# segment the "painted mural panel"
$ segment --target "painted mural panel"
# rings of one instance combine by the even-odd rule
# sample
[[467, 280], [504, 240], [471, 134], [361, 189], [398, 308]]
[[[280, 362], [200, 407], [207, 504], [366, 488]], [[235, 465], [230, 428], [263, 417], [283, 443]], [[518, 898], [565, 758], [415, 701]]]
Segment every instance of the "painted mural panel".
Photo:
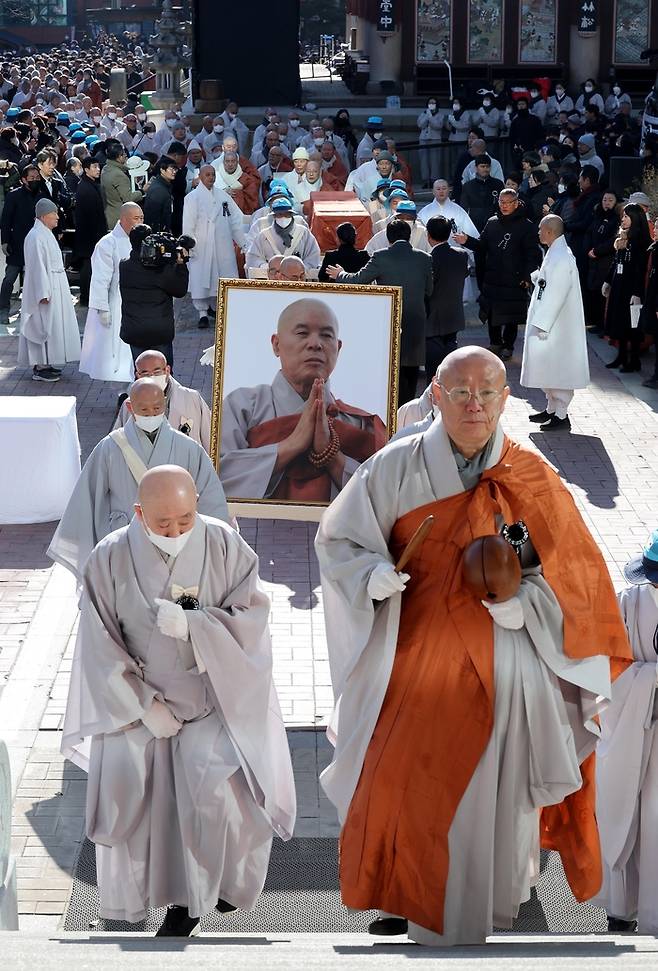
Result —
[[468, 59], [470, 63], [498, 63], [503, 61], [503, 0], [469, 0], [468, 43]]
[[417, 61], [421, 63], [450, 59], [451, 51], [451, 25], [452, 5], [451, 0], [417, 0]]
[[556, 63], [557, 5], [557, 0], [523, 0], [520, 6], [520, 38], [519, 61], [523, 63]]
[[649, 46], [650, 0], [617, 0], [615, 7], [615, 27], [613, 59], [615, 63], [632, 63], [639, 62], [640, 53]]

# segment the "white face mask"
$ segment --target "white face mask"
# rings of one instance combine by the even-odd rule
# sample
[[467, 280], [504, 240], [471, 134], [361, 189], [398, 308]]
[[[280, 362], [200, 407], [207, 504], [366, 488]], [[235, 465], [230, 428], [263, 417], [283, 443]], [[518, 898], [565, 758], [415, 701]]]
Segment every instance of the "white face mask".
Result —
[[376, 141], [381, 139], [383, 134], [380, 130], [379, 132], [374, 132], [372, 138]]
[[147, 113], [139, 112], [136, 116], [139, 121], [143, 121], [147, 117], [146, 114]]
[[558, 193], [560, 193], [560, 194], [566, 191], [566, 186], [563, 184], [559, 184], [558, 187]]
[[292, 219], [288, 217], [276, 217], [275, 220], [276, 223], [279, 227], [284, 228], [288, 227], [292, 223]]
[[[153, 381], [165, 392], [168, 380], [168, 376], [165, 374], [160, 375], [154, 375], [149, 377]], [[159, 417], [165, 417], [163, 416], [156, 416]]]
[[181, 553], [193, 533], [193, 528], [175, 537], [167, 537], [154, 533], [148, 526], [143, 518], [143, 523], [146, 534], [151, 543], [167, 555], [174, 557]]
[[613, 94], [618, 97], [621, 93], [621, 88], [618, 86], [614, 86], [612, 90], [613, 90]]
[[148, 416], [134, 415], [136, 426], [145, 432], [152, 433], [159, 429], [165, 419], [164, 413], [153, 416]]
[[232, 121], [233, 120], [238, 116], [234, 113], [230, 113], [229, 111], [229, 117]]
[[492, 103], [491, 100], [487, 99], [486, 98], [483, 102], [484, 107], [490, 107]]
[[294, 129], [298, 128], [300, 123], [299, 119], [291, 119], [289, 122], [290, 127]]
[[324, 143], [324, 139], [320, 137], [313, 139], [314, 144], [318, 147], [319, 147]]
[[222, 134], [224, 130], [223, 126], [219, 125], [215, 125], [214, 127], [213, 125], [213, 131], [217, 134]]
[[111, 120], [116, 120], [117, 116], [117, 114], [113, 112], [109, 113], [108, 113], [107, 117]]
[[176, 123], [177, 119], [173, 118], [174, 119], [171, 118], [166, 120], [166, 124], [169, 129], [173, 129]]
[[539, 92], [535, 90], [534, 90], [530, 92], [532, 98], [534, 99], [538, 97], [539, 96]]
[[593, 86], [591, 85], [585, 85], [585, 89], [584, 90], [588, 93], [592, 92], [593, 90]]
[[437, 107], [437, 106], [436, 102], [432, 102], [428, 103], [428, 108], [430, 111], [434, 111]]
[[460, 109], [460, 104], [458, 103], [453, 103], [453, 111], [459, 111]]

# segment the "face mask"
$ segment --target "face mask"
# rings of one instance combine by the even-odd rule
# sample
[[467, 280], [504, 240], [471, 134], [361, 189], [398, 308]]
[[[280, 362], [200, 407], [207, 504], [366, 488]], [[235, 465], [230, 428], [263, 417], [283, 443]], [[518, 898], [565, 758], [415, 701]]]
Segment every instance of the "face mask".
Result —
[[27, 184], [27, 187], [30, 192], [34, 194], [38, 193], [40, 189], [40, 183], [38, 179]]
[[136, 116], [138, 120], [142, 121], [146, 118], [146, 114], [141, 112], [136, 114]]
[[173, 129], [176, 123], [176, 119], [166, 119], [166, 124], [169, 129]]
[[117, 116], [117, 114], [113, 112], [109, 113], [108, 113], [107, 117], [111, 120], [116, 120]]
[[585, 90], [588, 94], [589, 93], [593, 91], [593, 86], [591, 85], [585, 85]]
[[324, 143], [324, 139], [322, 138], [314, 138], [313, 141], [315, 146], [319, 147]]
[[222, 134], [224, 130], [223, 126], [219, 125], [215, 125], [217, 126], [213, 126], [213, 131], [217, 134]]
[[619, 96], [621, 92], [621, 88], [618, 86], [614, 86], [612, 90], [613, 90], [613, 94], [616, 96]]
[[[161, 375], [154, 375], [149, 378], [156, 383], [161, 389], [161, 390], [165, 391], [166, 389], [168, 378], [166, 374]], [[164, 417], [162, 416], [156, 416], [159, 417]]]
[[289, 125], [294, 129], [298, 128], [300, 123], [298, 119], [293, 119], [289, 121]]
[[534, 90], [530, 92], [532, 98], [534, 99], [538, 98], [539, 94], [539, 92], [535, 90]]
[[271, 115], [267, 115], [267, 119], [271, 124], [276, 117], [276, 115], [269, 114]]
[[559, 184], [558, 187], [558, 193], [564, 193], [566, 190], [566, 186], [563, 184]]
[[159, 535], [153, 532], [143, 519], [143, 524], [148, 538], [154, 546], [158, 548], [167, 555], [174, 557], [180, 554], [186, 545], [192, 534], [193, 528], [177, 537], [167, 537]]
[[373, 139], [376, 141], [381, 139], [383, 134], [382, 132], [376, 132], [374, 133], [373, 134]]
[[229, 111], [229, 117], [232, 121], [233, 120], [238, 116], [234, 113], [230, 113]]
[[428, 109], [431, 111], [435, 111], [437, 109], [437, 105], [436, 102], [430, 102], [428, 105]]
[[483, 101], [483, 105], [485, 108], [489, 108], [490, 107], [492, 103], [491, 100], [487, 99]]
[[152, 433], [159, 429], [165, 418], [164, 414], [161, 414], [153, 416], [148, 416], [134, 415], [136, 426], [145, 432]]
[[279, 227], [284, 228], [288, 227], [292, 223], [292, 219], [288, 217], [276, 217], [275, 220], [276, 223]]
[[453, 111], [459, 111], [460, 109], [460, 104], [458, 103], [453, 103]]

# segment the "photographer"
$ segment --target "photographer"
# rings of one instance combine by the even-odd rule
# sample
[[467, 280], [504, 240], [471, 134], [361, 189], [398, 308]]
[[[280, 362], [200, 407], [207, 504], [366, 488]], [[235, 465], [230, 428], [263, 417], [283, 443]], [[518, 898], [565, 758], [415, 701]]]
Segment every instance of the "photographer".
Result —
[[[131, 252], [129, 259], [121, 261], [119, 268], [119, 282], [122, 312], [120, 338], [130, 346], [134, 361], [146, 349], [161, 351], [166, 357], [168, 363], [173, 372], [173, 341], [175, 331], [173, 297], [182, 297], [188, 292], [189, 278], [187, 264], [188, 250], [194, 243], [190, 240], [175, 241], [173, 237], [154, 234], [149, 226], [142, 224], [134, 227], [130, 233]], [[146, 241], [158, 244], [150, 247], [143, 245]], [[183, 248], [180, 242], [187, 242], [187, 248]]]

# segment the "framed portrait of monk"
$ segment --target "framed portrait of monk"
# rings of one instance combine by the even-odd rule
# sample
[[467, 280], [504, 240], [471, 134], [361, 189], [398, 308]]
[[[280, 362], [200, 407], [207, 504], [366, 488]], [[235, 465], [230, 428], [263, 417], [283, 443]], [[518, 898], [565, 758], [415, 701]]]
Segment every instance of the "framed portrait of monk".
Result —
[[276, 282], [256, 280], [219, 281], [213, 392], [211, 454], [234, 514], [242, 516], [316, 520], [362, 463], [385, 444], [395, 431], [401, 302], [401, 289], [394, 287], [356, 286], [337, 284]]

